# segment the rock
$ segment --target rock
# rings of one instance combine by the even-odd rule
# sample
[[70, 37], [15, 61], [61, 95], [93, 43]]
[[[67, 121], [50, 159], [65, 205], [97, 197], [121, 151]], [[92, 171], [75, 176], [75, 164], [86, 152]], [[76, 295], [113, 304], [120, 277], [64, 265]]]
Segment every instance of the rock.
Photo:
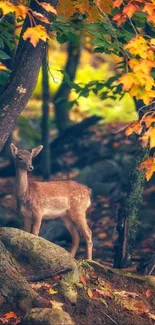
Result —
[[36, 308], [32, 309], [29, 315], [25, 319], [22, 323], [22, 325], [74, 325], [74, 323], [70, 316], [67, 312], [63, 311], [62, 308], [55, 308], [55, 307], [51, 309], [49, 308]]
[[107, 182], [101, 182], [97, 181], [99, 182], [94, 182], [93, 185], [93, 193], [95, 196], [100, 195], [107, 197], [111, 195], [112, 198], [113, 195], [113, 191], [117, 188], [119, 188], [119, 184], [116, 182], [109, 183]]
[[0, 239], [8, 250], [16, 260], [20, 266], [23, 275], [30, 281], [38, 281], [46, 278], [53, 275], [61, 273], [65, 273], [69, 271], [73, 271], [77, 269], [77, 266], [75, 261], [69, 253], [65, 249], [42, 238], [18, 229], [1, 227], [0, 230]]
[[86, 167], [82, 169], [81, 173], [76, 177], [76, 181], [80, 182], [80, 183], [84, 184], [93, 189], [93, 184], [96, 182], [107, 182], [114, 181], [120, 179], [121, 171], [120, 167], [119, 166], [115, 161], [109, 160], [104, 160], [92, 165], [90, 166], [92, 167], [86, 166]]

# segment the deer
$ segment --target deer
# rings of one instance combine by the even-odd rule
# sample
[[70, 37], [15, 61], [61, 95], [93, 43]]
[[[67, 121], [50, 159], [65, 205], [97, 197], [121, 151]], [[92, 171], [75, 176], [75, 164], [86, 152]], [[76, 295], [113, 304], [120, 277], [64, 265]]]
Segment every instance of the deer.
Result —
[[75, 181], [71, 180], [41, 182], [33, 180], [28, 177], [28, 172], [32, 172], [34, 168], [32, 164], [32, 159], [38, 155], [43, 148], [43, 145], [33, 148], [31, 152], [25, 149], [19, 149], [11, 142], [10, 148], [14, 160], [16, 176], [15, 177], [15, 182], [14, 199], [16, 206], [16, 211], [22, 216], [23, 222], [23, 230], [34, 235], [38, 236], [41, 227], [42, 219], [54, 219], [58, 217], [63, 221], [64, 225], [71, 234], [72, 242], [70, 253], [74, 258], [80, 245], [80, 234], [82, 234], [86, 243], [87, 253], [87, 259], [92, 260], [92, 233], [88, 225], [86, 217], [86, 212], [91, 203], [91, 190], [86, 186]]

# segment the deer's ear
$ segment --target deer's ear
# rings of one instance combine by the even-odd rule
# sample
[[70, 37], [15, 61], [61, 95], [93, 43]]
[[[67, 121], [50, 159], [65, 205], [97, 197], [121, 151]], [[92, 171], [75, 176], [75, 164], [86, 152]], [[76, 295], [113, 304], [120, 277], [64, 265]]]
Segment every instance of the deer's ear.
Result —
[[10, 145], [11, 152], [14, 158], [15, 156], [16, 158], [16, 156], [18, 152], [18, 148], [12, 143]]
[[41, 145], [33, 149], [32, 150], [31, 155], [32, 153], [32, 158], [36, 157], [40, 152], [43, 148], [43, 146]]

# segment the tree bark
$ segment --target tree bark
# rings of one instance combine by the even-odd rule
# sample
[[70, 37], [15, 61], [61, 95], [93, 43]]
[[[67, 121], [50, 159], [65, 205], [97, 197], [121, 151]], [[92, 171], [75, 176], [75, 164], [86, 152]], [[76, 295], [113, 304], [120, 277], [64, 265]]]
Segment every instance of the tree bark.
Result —
[[142, 201], [144, 185], [145, 181], [145, 176], [144, 171], [140, 171], [137, 169], [142, 161], [146, 160], [149, 154], [149, 149], [143, 149], [136, 138], [135, 158], [134, 156], [133, 165], [129, 176], [129, 180], [126, 187], [126, 197], [121, 201], [118, 213], [118, 225], [117, 223], [118, 238], [117, 242], [115, 246], [115, 250], [114, 267], [119, 268], [125, 268], [131, 266], [132, 262], [132, 255], [135, 244], [137, 232], [138, 222], [138, 217], [140, 205]]
[[[64, 77], [60, 86], [54, 98], [55, 114], [56, 121], [57, 127], [60, 133], [62, 133], [66, 128], [70, 126], [69, 112], [67, 107], [67, 103], [71, 88], [65, 80], [65, 77]], [[73, 81], [75, 77], [76, 72], [80, 56], [80, 35], [79, 38], [77, 42], [69, 42], [68, 45], [68, 59], [66, 65], [65, 70], [69, 76], [71, 81]]]
[[51, 169], [50, 156], [49, 137], [49, 87], [48, 68], [48, 47], [47, 45], [46, 52], [43, 57], [42, 66], [42, 96], [43, 100], [42, 109], [42, 119], [41, 123], [42, 135], [42, 141], [43, 147], [41, 163], [41, 167], [42, 173], [44, 180], [48, 180], [50, 176]]
[[[24, 32], [30, 26], [30, 22], [28, 17], [26, 17], [23, 28], [22, 30], [18, 47], [16, 54], [14, 70], [13, 71], [9, 82], [3, 89], [0, 98], [0, 151], [1, 151], [6, 141], [13, 130], [17, 119], [19, 115], [26, 105], [35, 87], [39, 71], [45, 51], [46, 45], [44, 41], [40, 41], [35, 48], [29, 41], [25, 41], [21, 38]], [[40, 6], [34, 1], [31, 1], [30, 8], [46, 16], [51, 20], [52, 14], [48, 13]], [[49, 3], [55, 6], [56, 4], [56, 0], [48, 0]], [[48, 31], [49, 29], [49, 25], [47, 26], [39, 21], [39, 24], [45, 25]], [[39, 1], [44, 3], [44, 0]]]

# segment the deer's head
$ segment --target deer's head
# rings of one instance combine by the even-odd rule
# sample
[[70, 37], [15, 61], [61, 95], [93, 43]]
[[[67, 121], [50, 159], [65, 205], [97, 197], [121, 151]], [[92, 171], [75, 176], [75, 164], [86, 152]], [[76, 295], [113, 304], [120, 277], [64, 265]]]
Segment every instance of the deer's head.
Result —
[[11, 152], [15, 161], [15, 164], [18, 169], [23, 169], [27, 171], [32, 171], [34, 168], [32, 164], [32, 159], [37, 156], [40, 152], [42, 150], [43, 146], [41, 145], [35, 148], [30, 152], [28, 150], [18, 149], [12, 142], [10, 146]]

